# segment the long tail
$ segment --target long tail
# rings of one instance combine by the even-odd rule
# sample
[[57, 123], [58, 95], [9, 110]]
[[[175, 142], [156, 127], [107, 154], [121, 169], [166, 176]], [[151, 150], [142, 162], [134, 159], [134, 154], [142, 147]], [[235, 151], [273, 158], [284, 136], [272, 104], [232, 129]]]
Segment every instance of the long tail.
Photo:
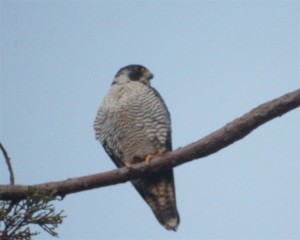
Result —
[[149, 177], [136, 179], [132, 181], [133, 185], [148, 204], [151, 208], [158, 221], [167, 229], [176, 231], [179, 224], [180, 220], [176, 205], [175, 187], [174, 182], [173, 170], [168, 170], [154, 175]]

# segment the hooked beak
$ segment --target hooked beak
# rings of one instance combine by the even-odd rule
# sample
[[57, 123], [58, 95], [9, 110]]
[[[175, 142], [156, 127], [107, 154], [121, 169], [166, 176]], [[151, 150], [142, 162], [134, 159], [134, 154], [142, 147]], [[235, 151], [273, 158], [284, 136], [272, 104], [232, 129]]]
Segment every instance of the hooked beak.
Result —
[[150, 80], [154, 78], [154, 75], [151, 73], [150, 72], [148, 79], [149, 77], [149, 81]]

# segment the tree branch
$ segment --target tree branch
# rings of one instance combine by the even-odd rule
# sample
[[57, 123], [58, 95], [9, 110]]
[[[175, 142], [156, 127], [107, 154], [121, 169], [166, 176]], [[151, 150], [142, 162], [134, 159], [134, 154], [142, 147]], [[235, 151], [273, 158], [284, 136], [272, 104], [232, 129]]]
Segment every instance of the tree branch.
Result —
[[10, 157], [9, 157], [7, 152], [3, 145], [2, 145], [0, 141], [0, 148], [2, 151], [7, 164], [10, 176], [10, 184], [13, 185], [15, 184], [15, 180], [13, 170], [10, 159]]
[[214, 153], [239, 140], [261, 125], [294, 109], [300, 106], [300, 89], [261, 105], [247, 113], [243, 116], [233, 121], [216, 131], [199, 140], [184, 147], [168, 153], [160, 157], [153, 159], [147, 167], [144, 163], [135, 164], [132, 169], [122, 168], [102, 173], [55, 182], [46, 183], [28, 186], [22, 185], [11, 186], [7, 185], [0, 185], [0, 200], [18, 200], [26, 198], [28, 187], [35, 188], [38, 192], [51, 193], [57, 196], [64, 196], [69, 194], [116, 184], [125, 182], [135, 178], [145, 176], [155, 172], [178, 166], [196, 159], [202, 158]]

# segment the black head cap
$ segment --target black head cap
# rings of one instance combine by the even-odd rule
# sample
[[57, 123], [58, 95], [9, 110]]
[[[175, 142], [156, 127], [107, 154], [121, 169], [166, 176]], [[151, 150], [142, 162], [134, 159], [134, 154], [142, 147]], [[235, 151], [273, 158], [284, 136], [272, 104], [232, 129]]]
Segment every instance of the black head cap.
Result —
[[147, 78], [145, 79], [149, 80], [153, 78], [153, 74], [145, 67], [141, 65], [131, 64], [133, 65], [128, 65], [120, 69], [117, 73], [115, 77], [117, 77], [126, 72], [127, 73], [130, 80], [134, 81], [138, 81], [142, 79], [143, 78]]

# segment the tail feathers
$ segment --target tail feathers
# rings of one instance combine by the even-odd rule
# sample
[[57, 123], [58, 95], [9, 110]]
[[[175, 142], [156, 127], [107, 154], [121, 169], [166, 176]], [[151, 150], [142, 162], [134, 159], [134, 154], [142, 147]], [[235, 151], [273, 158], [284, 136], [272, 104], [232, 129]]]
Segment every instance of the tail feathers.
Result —
[[175, 187], [174, 184], [173, 170], [167, 170], [169, 171], [162, 172], [146, 178], [142, 178], [131, 181], [140, 194], [148, 204], [151, 208], [158, 221], [167, 229], [176, 231], [180, 221], [179, 216], [176, 205]]
[[161, 215], [159, 215], [154, 212], [158, 220], [166, 229], [176, 231], [179, 224], [179, 215], [177, 210], [176, 205], [170, 205], [166, 208], [162, 207], [159, 209], [158, 210], [160, 214]]

